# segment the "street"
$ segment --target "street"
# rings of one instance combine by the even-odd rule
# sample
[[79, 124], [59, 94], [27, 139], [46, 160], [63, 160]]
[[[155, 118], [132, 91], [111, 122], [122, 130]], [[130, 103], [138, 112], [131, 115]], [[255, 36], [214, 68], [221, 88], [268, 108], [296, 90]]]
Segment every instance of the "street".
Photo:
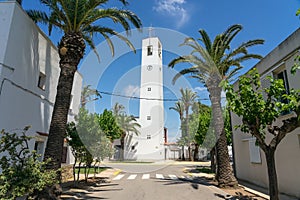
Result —
[[[200, 199], [206, 200], [221, 199], [225, 199], [226, 193], [216, 187], [208, 185], [201, 177], [191, 177], [182, 171], [184, 167], [188, 167], [188, 165], [142, 164], [115, 164], [126, 168], [128, 172], [122, 172], [112, 177], [111, 182], [103, 184], [96, 188], [88, 194], [86, 194], [85, 199], [108, 199], [117, 200], [121, 199], [140, 200], [148, 200], [161, 199], [165, 200]], [[137, 169], [141, 169], [139, 173]]]

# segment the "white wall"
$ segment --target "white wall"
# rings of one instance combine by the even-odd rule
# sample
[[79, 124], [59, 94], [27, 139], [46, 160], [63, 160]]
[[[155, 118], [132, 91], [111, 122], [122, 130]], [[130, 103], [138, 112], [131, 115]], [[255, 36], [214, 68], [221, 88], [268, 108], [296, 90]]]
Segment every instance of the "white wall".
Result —
[[[292, 195], [300, 198], [300, 192], [299, 188], [300, 182], [300, 174], [299, 170], [300, 162], [300, 128], [298, 128], [285, 137], [278, 146], [275, 155], [277, 172], [280, 192]], [[268, 187], [268, 180], [266, 160], [263, 151], [260, 150], [261, 163], [256, 163], [250, 162], [249, 141], [252, 137], [251, 135], [243, 133], [239, 130], [235, 130], [233, 136], [234, 136], [233, 141], [235, 155], [234, 156], [237, 175], [238, 178], [266, 187]], [[272, 75], [272, 71], [276, 70], [277, 67], [284, 65], [288, 73], [289, 87], [292, 88], [299, 89], [300, 87], [299, 70], [296, 75], [291, 75], [290, 70], [294, 63], [294, 59], [300, 48], [300, 29], [298, 29], [264, 58], [255, 66], [263, 77], [267, 75]], [[234, 126], [242, 123], [240, 118], [233, 114], [232, 115], [232, 125]], [[280, 117], [276, 123], [280, 124], [282, 121], [291, 115], [285, 115]], [[269, 142], [272, 136], [267, 134], [266, 141]], [[235, 87], [238, 86], [236, 82]]]
[[[131, 137], [127, 137], [127, 150], [129, 150], [125, 152], [125, 158], [129, 159], [146, 160], [162, 160], [165, 158], [164, 141], [163, 139], [164, 135], [164, 112], [163, 101], [151, 100], [144, 99], [142, 98], [146, 98], [163, 99], [163, 81], [162, 58], [162, 47], [158, 37], [153, 38], [147, 38], [142, 41], [141, 75], [140, 98], [140, 110], [138, 122], [141, 126], [140, 131], [140, 135], [136, 137], [133, 133]], [[147, 55], [147, 48], [151, 44], [153, 48], [153, 55]], [[147, 139], [147, 135], [151, 135], [151, 139]], [[151, 118], [149, 121], [146, 116], [150, 116]], [[135, 145], [135, 150], [130, 148]], [[151, 65], [153, 67], [150, 69], [147, 67]], [[147, 90], [151, 87], [151, 91]]]
[[[34, 136], [39, 134], [36, 132], [48, 133], [50, 124], [53, 107], [55, 99], [57, 84], [60, 70], [59, 67], [59, 57], [55, 46], [27, 15], [17, 3], [13, 2], [0, 2], [0, 13], [5, 13], [5, 15], [1, 15], [1, 27], [6, 27], [0, 29], [0, 45], [1, 43], [0, 55], [0, 128], [9, 131], [16, 129], [23, 129], [26, 125], [31, 125], [30, 134]], [[78, 113], [82, 78], [77, 72], [73, 86], [73, 92], [72, 114]], [[37, 85], [40, 71], [46, 75], [45, 90], [40, 89]], [[38, 140], [45, 140], [46, 136], [40, 136]], [[69, 120], [73, 120], [73, 116], [69, 116]], [[35, 141], [31, 141], [32, 149]]]

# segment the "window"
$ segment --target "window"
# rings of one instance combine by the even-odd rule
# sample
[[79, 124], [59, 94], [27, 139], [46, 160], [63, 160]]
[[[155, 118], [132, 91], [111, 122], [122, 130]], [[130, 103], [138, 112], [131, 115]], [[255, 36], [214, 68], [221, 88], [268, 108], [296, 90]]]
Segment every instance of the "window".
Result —
[[151, 91], [151, 87], [147, 87], [149, 88], [146, 90]]
[[261, 163], [260, 149], [258, 145], [254, 144], [256, 143], [256, 139], [253, 138], [254, 139], [250, 138], [252, 139], [249, 139], [249, 146], [250, 158], [250, 162], [253, 163]]
[[[281, 67], [273, 72], [274, 78], [283, 80], [284, 88], [285, 86], [285, 92], [284, 90], [283, 94], [289, 94], [289, 86], [287, 72], [284, 66], [282, 67]], [[277, 99], [281, 102], [284, 103], [288, 103], [288, 99]], [[291, 112], [287, 111], [280, 114], [282, 114], [283, 115], [288, 114]]]
[[73, 96], [71, 93], [70, 100], [69, 112], [72, 113], [73, 112], [72, 107], [73, 109]]
[[131, 149], [132, 151], [135, 150], [135, 146], [131, 146]]
[[38, 83], [38, 87], [43, 90], [45, 90], [46, 76], [46, 75], [41, 72], [39, 74]]
[[279, 70], [277, 73], [275, 70], [274, 75], [274, 77], [277, 79], [282, 79], [284, 84], [285, 89], [287, 94], [289, 93], [289, 85], [288, 80], [287, 73], [286, 69], [282, 69], [284, 70]]
[[151, 45], [150, 44], [147, 48], [147, 55], [149, 56], [153, 55], [153, 46]]
[[147, 138], [148, 140], [151, 139], [151, 135], [147, 135]]
[[40, 161], [42, 161], [42, 158], [44, 146], [44, 142], [40, 141], [35, 141], [34, 150], [35, 150], [37, 154], [41, 155], [42, 156], [37, 159]]
[[151, 120], [151, 116], [147, 116], [147, 120]]
[[161, 52], [162, 54], [161, 49], [161, 45], [158, 41], [158, 54], [160, 59], [161, 57]]

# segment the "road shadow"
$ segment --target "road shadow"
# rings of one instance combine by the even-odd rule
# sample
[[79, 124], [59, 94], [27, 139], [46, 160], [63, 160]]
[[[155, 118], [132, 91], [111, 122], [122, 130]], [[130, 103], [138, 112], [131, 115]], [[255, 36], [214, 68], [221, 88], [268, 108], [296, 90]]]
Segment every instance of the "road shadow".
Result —
[[221, 194], [215, 193], [214, 195], [222, 199], [231, 200], [258, 200], [258, 198], [257, 197], [253, 195], [254, 196], [250, 195], [243, 195], [242, 193], [238, 192], [236, 192], [236, 195], [227, 195], [225, 196]]
[[111, 183], [108, 177], [98, 177], [96, 178], [89, 178], [87, 182], [83, 181], [81, 181], [75, 186], [73, 181], [67, 182], [62, 184], [62, 188], [63, 190], [62, 194], [60, 198], [63, 200], [94, 199], [108, 199], [103, 197], [99, 196], [99, 193], [103, 191], [109, 191], [113, 192], [122, 190], [122, 188], [114, 188], [120, 184], [112, 183]]
[[164, 183], [162, 184], [168, 186], [183, 184], [189, 184], [193, 189], [197, 190], [199, 189], [199, 185], [209, 186], [213, 185], [208, 182], [208, 180], [204, 177], [189, 177], [191, 178], [187, 178], [167, 179], [168, 178], [160, 179], [156, 180], [156, 182]]

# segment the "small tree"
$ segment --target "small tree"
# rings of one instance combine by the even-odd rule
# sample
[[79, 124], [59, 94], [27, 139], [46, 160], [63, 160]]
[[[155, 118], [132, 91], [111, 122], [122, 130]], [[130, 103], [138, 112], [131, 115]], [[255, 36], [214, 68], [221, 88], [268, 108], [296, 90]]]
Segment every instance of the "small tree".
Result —
[[99, 123], [99, 125], [101, 129], [109, 140], [111, 141], [111, 144], [115, 139], [119, 139], [121, 136], [121, 130], [117, 123], [116, 118], [116, 116], [114, 116], [113, 112], [106, 109], [105, 109], [102, 114], [100, 114], [98, 119]]
[[106, 136], [101, 129], [99, 125], [99, 115], [90, 113], [86, 109], [82, 107], [77, 118], [76, 117], [77, 124], [73, 123], [69, 123], [67, 130], [67, 136], [69, 145], [72, 147], [72, 152], [75, 158], [75, 162], [73, 167], [74, 171], [74, 181], [76, 180], [75, 175], [75, 166], [78, 161], [79, 170], [77, 176], [77, 182], [79, 179], [79, 175], [81, 164], [84, 164], [85, 178], [87, 182], [88, 174], [93, 162], [94, 162], [94, 169], [104, 157], [108, 157], [111, 153], [110, 148], [110, 141], [106, 137]]
[[21, 134], [14, 133], [10, 133], [3, 130], [1, 131], [0, 150], [1, 157], [0, 162], [0, 166], [2, 170], [0, 177], [0, 199], [13, 200], [19, 197], [27, 195], [29, 197], [33, 197], [35, 193], [41, 191], [47, 187], [52, 185], [56, 183], [55, 179], [56, 175], [56, 171], [48, 171], [45, 174], [45, 164], [50, 161], [41, 162], [37, 159], [42, 155], [37, 154], [35, 150], [31, 151], [29, 148], [29, 141], [33, 138], [26, 135], [27, 130], [28, 132], [29, 127], [25, 127], [21, 133]]
[[[72, 122], [67, 125], [67, 139], [68, 143], [71, 147], [73, 156], [75, 158], [73, 166], [73, 171], [74, 185], [76, 185], [78, 183], [80, 174], [81, 164], [86, 160], [88, 159], [84, 158], [88, 155], [90, 155], [88, 151], [82, 142], [80, 138], [76, 129], [76, 126], [74, 122]], [[76, 176], [76, 165], [78, 165], [78, 169], [77, 178]]]
[[[233, 86], [227, 83], [225, 85], [227, 92], [227, 98], [231, 110], [239, 116], [242, 117], [243, 124], [238, 126], [241, 130], [243, 132], [252, 134], [256, 139], [256, 144], [264, 151], [267, 163], [269, 183], [269, 194], [271, 200], [278, 200], [278, 186], [275, 162], [275, 151], [278, 145], [286, 135], [295, 129], [300, 126], [300, 100], [299, 91], [291, 90], [287, 95], [283, 82], [283, 80], [270, 78], [270, 88], [261, 88], [260, 76], [255, 68], [246, 75], [241, 77], [239, 82], [239, 86], [236, 92], [234, 91]], [[287, 112], [292, 114], [291, 117], [279, 123], [278, 119], [282, 114]], [[273, 137], [269, 143], [265, 140], [267, 133], [273, 136]], [[266, 93], [266, 101], [263, 97], [263, 92]]]

